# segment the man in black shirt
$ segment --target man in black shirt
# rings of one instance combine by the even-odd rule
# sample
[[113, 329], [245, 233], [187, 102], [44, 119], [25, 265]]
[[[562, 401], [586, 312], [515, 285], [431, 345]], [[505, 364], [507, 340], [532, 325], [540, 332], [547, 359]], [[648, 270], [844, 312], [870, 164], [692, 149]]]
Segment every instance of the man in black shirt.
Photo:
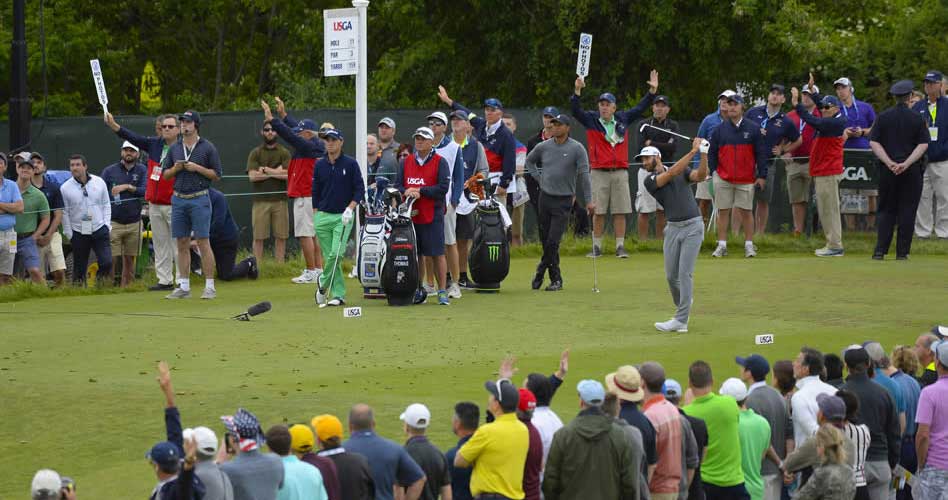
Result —
[[404, 413], [400, 417], [404, 424], [404, 429], [408, 439], [404, 447], [408, 453], [424, 472], [427, 479], [418, 500], [438, 500], [438, 498], [448, 498], [452, 491], [452, 485], [448, 462], [444, 455], [429, 441], [426, 435], [426, 430], [430, 422], [431, 415], [427, 407], [422, 404], [415, 403], [408, 406]]
[[906, 260], [910, 251], [914, 229], [915, 219], [923, 185], [922, 176], [924, 167], [920, 161], [928, 148], [930, 137], [924, 117], [908, 108], [908, 102], [914, 88], [912, 80], [902, 80], [891, 86], [889, 93], [896, 98], [896, 106], [889, 108], [878, 116], [871, 130], [870, 145], [873, 152], [885, 168], [880, 168], [879, 199], [877, 222], [877, 241], [872, 259], [883, 260], [889, 248], [896, 224], [898, 226], [898, 236], [896, 244], [896, 260]]

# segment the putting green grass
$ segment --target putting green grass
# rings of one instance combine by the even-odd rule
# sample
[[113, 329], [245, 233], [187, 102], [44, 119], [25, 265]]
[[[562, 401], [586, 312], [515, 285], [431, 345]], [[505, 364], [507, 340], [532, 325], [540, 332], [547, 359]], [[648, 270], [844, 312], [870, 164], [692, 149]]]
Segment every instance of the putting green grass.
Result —
[[[47, 466], [76, 479], [81, 498], [144, 499], [156, 481], [143, 455], [152, 444], [164, 439], [163, 398], [155, 380], [156, 362], [165, 359], [173, 366], [173, 380], [185, 426], [207, 425], [220, 432], [219, 417], [243, 406], [256, 413], [264, 425], [301, 422], [324, 412], [344, 417], [351, 404], [364, 401], [374, 406], [380, 433], [402, 442], [399, 414], [409, 403], [423, 402], [433, 410], [432, 440], [444, 450], [455, 443], [449, 427], [453, 404], [459, 400], [487, 401], [482, 381], [492, 378], [503, 355], [518, 356], [517, 383], [530, 371], [553, 372], [562, 348], [571, 347], [570, 371], [552, 406], [567, 421], [578, 411], [574, 387], [583, 378], [599, 379], [620, 364], [659, 360], [674, 378], [685, 382], [688, 363], [698, 358], [711, 362], [717, 383], [738, 373], [733, 357], [757, 351], [772, 360], [791, 358], [804, 343], [833, 353], [852, 343], [874, 338], [890, 350], [896, 343], [911, 344], [918, 333], [945, 319], [946, 259], [942, 255], [913, 256], [911, 262], [874, 262], [864, 254], [824, 260], [807, 255], [766, 254], [752, 261], [733, 255], [718, 262], [703, 254], [697, 266], [695, 304], [689, 334], [658, 334], [651, 325], [673, 315], [660, 253], [638, 253], [626, 261], [606, 256], [597, 261], [600, 293], [592, 293], [593, 261], [582, 257], [563, 257], [565, 290], [556, 294], [528, 289], [536, 259], [517, 258], [500, 294], [467, 293], [448, 308], [435, 305], [396, 308], [355, 295], [356, 282], [349, 279], [350, 305], [363, 306], [362, 318], [344, 319], [340, 308], [316, 309], [310, 286], [292, 285], [287, 278], [220, 284], [216, 301], [166, 301], [161, 294], [145, 292], [36, 298], [0, 304], [0, 416], [0, 498], [24, 498], [34, 471]], [[260, 300], [271, 300], [273, 311], [244, 324], [227, 319]], [[774, 345], [755, 346], [755, 334], [773, 333]]]

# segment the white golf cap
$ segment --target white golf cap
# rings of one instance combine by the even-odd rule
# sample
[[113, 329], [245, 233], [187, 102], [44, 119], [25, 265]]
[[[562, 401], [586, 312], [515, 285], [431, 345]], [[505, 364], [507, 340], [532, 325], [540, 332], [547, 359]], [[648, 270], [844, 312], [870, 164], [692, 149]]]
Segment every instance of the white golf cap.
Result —
[[814, 95], [819, 94], [819, 90], [818, 86], [815, 85], [811, 86], [809, 84], [805, 84], [802, 88], [801, 92], [804, 93]]
[[409, 426], [415, 428], [427, 428], [431, 420], [430, 412], [426, 406], [422, 404], [416, 403], [408, 406], [405, 411], [398, 417]]
[[427, 120], [431, 120], [433, 118], [440, 120], [442, 123], [447, 124], [448, 120], [446, 114], [440, 111], [437, 111], [430, 114], [426, 117]]
[[129, 148], [134, 150], [138, 153], [140, 151], [139, 147], [126, 140], [127, 141], [124, 141], [122, 145], [122, 149]]
[[395, 130], [396, 126], [395, 122], [392, 118], [388, 117], [384, 117], [379, 121], [377, 125], [385, 125]]
[[725, 98], [729, 98], [737, 94], [734, 90], [728, 89], [722, 92], [718, 95], [718, 99]]
[[32, 480], [31, 487], [31, 495], [35, 498], [59, 498], [62, 486], [60, 475], [55, 471], [48, 469], [42, 469], [37, 471]]
[[660, 157], [661, 155], [660, 151], [656, 147], [650, 146], [646, 146], [641, 150], [639, 154], [635, 156], [636, 161], [641, 157], [652, 156], [656, 156]]
[[726, 380], [722, 385], [719, 391], [720, 395], [733, 397], [737, 401], [744, 401], [747, 397], [748, 393], [746, 385], [739, 379], [733, 377]]
[[834, 86], [841, 85], [846, 86], [851, 88], [853, 87], [852, 83], [850, 79], [846, 77], [841, 77], [836, 80], [835, 80], [833, 84]]
[[197, 443], [198, 452], [205, 456], [214, 456], [218, 450], [218, 441], [214, 431], [201, 425], [200, 427], [184, 429], [182, 433], [182, 437], [187, 440], [193, 437]]
[[433, 132], [430, 128], [426, 127], [419, 127], [414, 131], [413, 137], [421, 136], [422, 138], [433, 140], [435, 136]]

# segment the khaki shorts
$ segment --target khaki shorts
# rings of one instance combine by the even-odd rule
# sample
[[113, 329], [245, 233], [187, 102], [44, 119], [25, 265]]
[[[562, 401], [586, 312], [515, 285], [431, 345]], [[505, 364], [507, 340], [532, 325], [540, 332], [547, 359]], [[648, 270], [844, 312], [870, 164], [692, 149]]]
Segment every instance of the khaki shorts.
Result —
[[635, 209], [638, 214], [650, 214], [660, 210], [664, 210], [660, 203], [649, 193], [645, 187], [644, 182], [649, 174], [646, 170], [640, 168], [638, 171], [638, 190], [635, 201]]
[[112, 256], [138, 256], [141, 248], [141, 222], [137, 222], [128, 224], [124, 224], [113, 222], [110, 233], [110, 241]]
[[0, 231], [0, 275], [12, 276], [16, 254], [16, 246], [17, 236], [14, 229], [4, 231]]
[[592, 193], [593, 201], [596, 206], [595, 215], [604, 215], [610, 212], [615, 215], [632, 213], [632, 206], [627, 169], [619, 169], [610, 171], [605, 169], [592, 169], [591, 174]]
[[54, 271], [65, 270], [66, 266], [62, 244], [62, 237], [60, 233], [56, 231], [52, 236], [48, 245], [42, 247], [38, 247], [40, 260], [40, 269], [45, 273], [48, 264], [48, 271]]
[[734, 208], [739, 208], [745, 210], [753, 210], [754, 192], [755, 184], [733, 184], [720, 178], [716, 172], [713, 179], [714, 197], [714, 201], [715, 207], [719, 210], [726, 210]]
[[698, 200], [712, 200], [713, 198], [710, 191], [710, 184], [712, 180], [708, 179], [697, 184], [695, 198]]
[[810, 201], [810, 194], [811, 178], [809, 172], [809, 163], [787, 162], [787, 183], [790, 203], [805, 203]]
[[264, 240], [270, 237], [272, 232], [273, 237], [279, 239], [287, 239], [289, 236], [289, 213], [287, 203], [285, 199], [279, 200], [262, 200], [253, 202], [252, 209], [253, 240]]
[[457, 215], [454, 207], [452, 207], [450, 203], [447, 203], [447, 207], [444, 216], [444, 241], [445, 245], [455, 245], [457, 241], [456, 230]]
[[315, 237], [314, 220], [314, 216], [311, 197], [302, 197], [298, 198], [291, 198], [290, 200], [293, 206], [294, 230], [294, 236], [298, 238], [303, 237]]

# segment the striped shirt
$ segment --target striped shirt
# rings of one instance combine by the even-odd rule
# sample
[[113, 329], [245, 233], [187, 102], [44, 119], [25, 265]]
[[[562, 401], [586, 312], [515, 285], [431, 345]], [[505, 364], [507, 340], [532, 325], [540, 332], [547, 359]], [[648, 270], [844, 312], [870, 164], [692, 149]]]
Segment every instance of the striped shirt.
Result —
[[[199, 138], [193, 148], [186, 148], [181, 140], [171, 146], [162, 166], [163, 170], [171, 169], [176, 162], [186, 160], [215, 171], [218, 176], [222, 175], [222, 167], [220, 158], [215, 146], [204, 138]], [[210, 188], [211, 180], [199, 173], [182, 170], [176, 174], [174, 181], [174, 191], [178, 193], [187, 194], [195, 193]]]
[[847, 423], [844, 431], [847, 437], [854, 443], [856, 452], [855, 463], [855, 467], [856, 487], [867, 486], [867, 481], [865, 473], [865, 466], [866, 458], [870, 442], [870, 432], [868, 426], [861, 424], [857, 425], [852, 423]]

